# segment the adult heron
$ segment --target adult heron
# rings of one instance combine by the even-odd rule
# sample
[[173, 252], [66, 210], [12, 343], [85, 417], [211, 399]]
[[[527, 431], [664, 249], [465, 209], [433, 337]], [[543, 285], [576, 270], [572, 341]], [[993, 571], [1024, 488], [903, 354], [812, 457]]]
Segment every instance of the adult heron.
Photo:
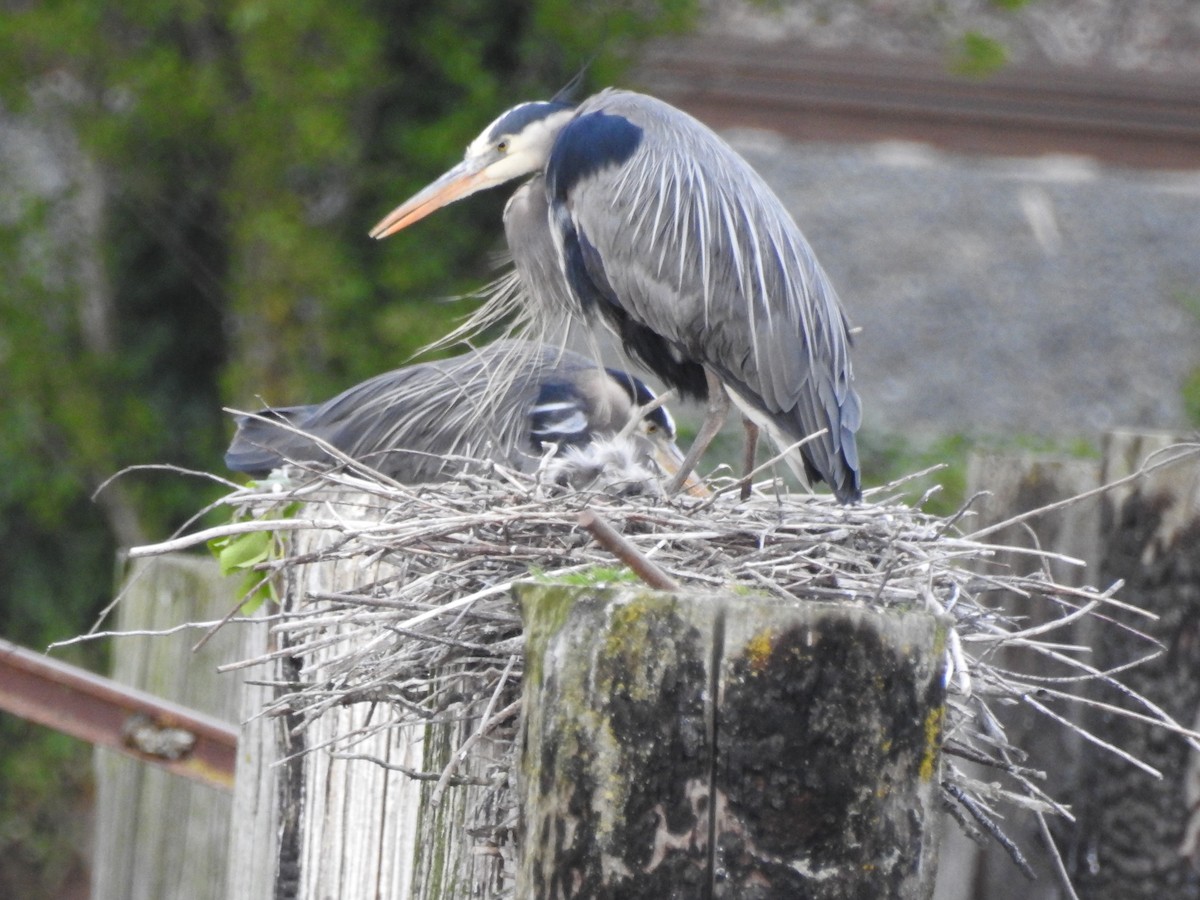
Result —
[[846, 318], [828, 278], [786, 208], [751, 166], [708, 127], [655, 97], [610, 88], [574, 106], [557, 100], [519, 104], [496, 119], [468, 146], [464, 160], [385, 217], [370, 233], [377, 239], [395, 233], [454, 200], [515, 179], [535, 176], [506, 207], [506, 236], [525, 290], [536, 304], [556, 304], [568, 297], [572, 314], [600, 318], [621, 338], [627, 352], [683, 395], [708, 400], [708, 414], [677, 478], [677, 486], [724, 421], [730, 396], [750, 421], [764, 428], [782, 449], [809, 438], [789, 462], [809, 482], [825, 480], [843, 503], [860, 499], [860, 478], [855, 436], [862, 415], [853, 380]]
[[329, 467], [339, 460], [329, 447], [402, 483], [416, 483], [442, 479], [471, 460], [493, 460], [522, 471], [534, 471], [552, 444], [555, 450], [550, 475], [579, 486], [608, 465], [615, 466], [616, 478], [628, 471], [636, 487], [651, 465], [662, 474], [673, 475], [681, 461], [672, 418], [665, 406], [643, 411], [656, 397], [644, 382], [620, 370], [603, 368], [587, 357], [560, 348], [515, 341], [501, 341], [451, 359], [411, 365], [371, 378], [321, 404], [267, 409], [237, 418], [237, 430], [224, 459], [231, 470], [262, 476], [288, 463]]

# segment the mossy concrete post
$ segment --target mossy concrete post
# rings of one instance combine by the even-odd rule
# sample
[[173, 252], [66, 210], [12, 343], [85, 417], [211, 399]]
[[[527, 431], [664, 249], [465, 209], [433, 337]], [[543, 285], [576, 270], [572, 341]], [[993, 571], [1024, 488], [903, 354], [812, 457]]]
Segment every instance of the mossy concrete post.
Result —
[[914, 900], [931, 896], [936, 860], [934, 827], [943, 705], [944, 622], [925, 612], [875, 611], [854, 605], [813, 602], [782, 603], [750, 596], [659, 593], [647, 590], [525, 585], [519, 589], [526, 634], [525, 713], [519, 764], [522, 836], [516, 895], [525, 898], [753, 898]]

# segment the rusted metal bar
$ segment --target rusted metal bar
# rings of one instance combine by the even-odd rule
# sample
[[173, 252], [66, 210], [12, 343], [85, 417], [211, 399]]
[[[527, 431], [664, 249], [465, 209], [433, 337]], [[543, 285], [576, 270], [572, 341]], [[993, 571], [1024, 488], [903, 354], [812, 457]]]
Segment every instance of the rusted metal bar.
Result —
[[82, 669], [47, 657], [0, 639], [0, 709], [72, 736], [163, 767], [176, 774], [228, 790], [233, 787], [238, 730], [230, 724], [158, 698]]
[[1081, 154], [1116, 164], [1150, 168], [1194, 168], [1200, 165], [1200, 94], [1193, 79], [1065, 69], [1004, 69], [984, 79], [958, 76], [936, 60], [897, 59], [862, 53], [798, 50], [793, 46], [724, 38], [697, 37], [657, 41], [641, 58], [636, 75], [640, 85], [718, 128], [755, 127], [770, 129], [794, 139], [828, 141], [915, 140], [954, 150], [998, 155]]

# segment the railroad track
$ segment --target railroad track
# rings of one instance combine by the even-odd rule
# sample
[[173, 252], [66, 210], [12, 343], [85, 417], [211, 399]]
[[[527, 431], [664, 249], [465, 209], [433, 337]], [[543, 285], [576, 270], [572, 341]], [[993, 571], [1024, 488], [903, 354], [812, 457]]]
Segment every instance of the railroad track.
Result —
[[1164, 169], [1200, 169], [1200, 80], [1063, 69], [1004, 69], [985, 79], [956, 75], [936, 61], [923, 62], [863, 54], [819, 52], [793, 46], [701, 37], [656, 42], [642, 55], [634, 77], [645, 89], [674, 103], [717, 128], [744, 127], [768, 128], [798, 141], [863, 141], [893, 139], [921, 141], [954, 151], [1000, 155], [1082, 154], [1119, 165]]

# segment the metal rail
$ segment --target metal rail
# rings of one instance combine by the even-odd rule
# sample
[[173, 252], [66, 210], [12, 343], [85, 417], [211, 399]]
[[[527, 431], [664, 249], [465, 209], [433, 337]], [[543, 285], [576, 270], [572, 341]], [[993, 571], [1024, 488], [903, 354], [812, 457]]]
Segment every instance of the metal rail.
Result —
[[1083, 154], [1111, 163], [1146, 168], [1200, 168], [1200, 84], [1197, 79], [1153, 77], [1122, 73], [1058, 69], [1004, 69], [985, 79], [957, 76], [935, 61], [922, 62], [861, 54], [818, 52], [785, 45], [700, 37], [656, 42], [642, 55], [635, 76], [642, 86], [718, 128], [746, 126], [770, 129], [797, 140], [842, 141], [902, 139], [926, 142], [952, 150], [996, 155]]
[[228, 790], [233, 787], [238, 732], [233, 725], [97, 675], [79, 667], [60, 662], [0, 639], [0, 709], [72, 736], [163, 767], [176, 774]]

